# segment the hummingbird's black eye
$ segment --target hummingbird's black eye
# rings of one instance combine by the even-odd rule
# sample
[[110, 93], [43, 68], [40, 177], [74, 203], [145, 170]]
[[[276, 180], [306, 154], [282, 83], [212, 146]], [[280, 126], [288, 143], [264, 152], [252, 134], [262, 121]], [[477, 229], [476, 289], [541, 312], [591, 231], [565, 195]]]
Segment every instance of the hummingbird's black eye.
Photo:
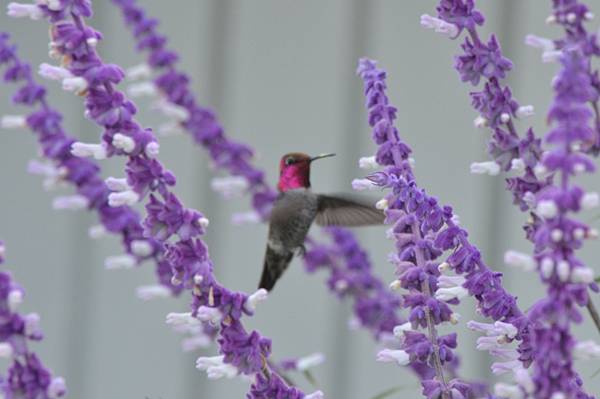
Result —
[[289, 157], [285, 160], [285, 164], [289, 166], [290, 165], [294, 163], [295, 163], [295, 159], [291, 157]]

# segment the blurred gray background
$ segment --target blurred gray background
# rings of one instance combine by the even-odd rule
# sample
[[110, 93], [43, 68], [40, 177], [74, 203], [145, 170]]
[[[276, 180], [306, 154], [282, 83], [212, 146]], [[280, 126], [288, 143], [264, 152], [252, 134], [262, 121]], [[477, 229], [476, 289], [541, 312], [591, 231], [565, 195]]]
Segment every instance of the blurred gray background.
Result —
[[[536, 275], [505, 269], [502, 254], [510, 248], [531, 252], [520, 228], [525, 216], [514, 209], [501, 177], [469, 175], [469, 163], [486, 160], [485, 143], [488, 133], [473, 128], [474, 113], [467, 92], [473, 89], [460, 82], [452, 63], [459, 44], [419, 27], [419, 16], [424, 13], [433, 14], [436, 1], [350, 0], [171, 0], [140, 0], [151, 15], [161, 18], [161, 31], [169, 36], [171, 46], [177, 49], [202, 104], [215, 108], [230, 137], [252, 144], [257, 150], [256, 164], [267, 170], [270, 182], [275, 183], [279, 156], [287, 151], [336, 152], [338, 156], [315, 165], [313, 188], [321, 192], [350, 191], [350, 180], [365, 173], [357, 168], [357, 157], [373, 154], [360, 81], [354, 74], [358, 57], [376, 58], [389, 74], [389, 96], [399, 110], [399, 132], [413, 148], [419, 183], [444, 203], [452, 205], [490, 265], [505, 273], [505, 286], [517, 295], [524, 310], [543, 292]], [[179, 336], [164, 324], [166, 313], [187, 311], [188, 297], [145, 303], [135, 297], [135, 287], [155, 281], [151, 264], [135, 270], [105, 271], [104, 257], [121, 253], [116, 238], [91, 241], [86, 232], [96, 219], [85, 212], [52, 211], [52, 198], [65, 192], [44, 192], [39, 178], [26, 174], [27, 161], [37, 155], [35, 139], [28, 131], [2, 131], [0, 137], [1, 156], [0, 236], [8, 246], [8, 267], [27, 291], [24, 309], [40, 312], [46, 339], [35, 347], [55, 373], [66, 377], [72, 398], [136, 398], [163, 399], [196, 398], [243, 398], [249, 384], [239, 379], [211, 381], [193, 365], [200, 353], [182, 354]], [[313, 371], [328, 398], [365, 399], [396, 385], [406, 388], [395, 397], [417, 397], [419, 389], [414, 377], [402, 368], [373, 361], [377, 348], [365, 331], [348, 331], [349, 306], [340, 303], [324, 287], [324, 274], [306, 275], [297, 259], [274, 292], [247, 324], [273, 339], [274, 359], [301, 356], [320, 350], [327, 355], [327, 362]], [[266, 232], [265, 225], [230, 226], [230, 214], [248, 209], [247, 199], [225, 202], [208, 188], [212, 175], [205, 153], [185, 136], [161, 139], [161, 160], [179, 176], [177, 190], [187, 204], [203, 211], [212, 220], [207, 238], [219, 278], [229, 287], [253, 292], [260, 272]], [[542, 64], [538, 53], [522, 44], [527, 33], [556, 37], [560, 30], [543, 25], [551, 3], [534, 0], [479, 2], [488, 19], [484, 32], [496, 31], [507, 55], [516, 63], [509, 80], [521, 104], [534, 104], [538, 112], [531, 121], [540, 135], [547, 129], [544, 120], [551, 93], [549, 82], [557, 66]], [[106, 35], [98, 48], [105, 60], [129, 67], [141, 61], [116, 9], [106, 0], [96, 0], [92, 24]], [[0, 29], [12, 32], [22, 55], [36, 65], [47, 61], [47, 23], [10, 19], [1, 15]], [[467, 298], [459, 311], [464, 316], [458, 327], [463, 376], [492, 380], [488, 356], [474, 350], [476, 336], [465, 330], [465, 322], [473, 318], [474, 301]], [[82, 100], [59, 90], [56, 83], [49, 82], [52, 102], [65, 113], [67, 129], [85, 141], [97, 141], [101, 131], [82, 118]], [[382, 279], [391, 282], [393, 269], [385, 260], [392, 246], [384, 237], [384, 228], [370, 228], [358, 231]], [[577, 364], [590, 393], [600, 392], [600, 377], [591, 378], [600, 362]], [[7, 102], [13, 87], [0, 86], [0, 115], [23, 112]], [[150, 113], [148, 101], [140, 101], [141, 120], [150, 127], [161, 120]], [[599, 338], [588, 318], [576, 331], [581, 338]], [[106, 175], [119, 175], [122, 160], [104, 161]], [[597, 242], [590, 242], [584, 253], [591, 266], [596, 267]], [[308, 392], [314, 390], [299, 376], [293, 375]], [[203, 354], [215, 355], [214, 347]]]

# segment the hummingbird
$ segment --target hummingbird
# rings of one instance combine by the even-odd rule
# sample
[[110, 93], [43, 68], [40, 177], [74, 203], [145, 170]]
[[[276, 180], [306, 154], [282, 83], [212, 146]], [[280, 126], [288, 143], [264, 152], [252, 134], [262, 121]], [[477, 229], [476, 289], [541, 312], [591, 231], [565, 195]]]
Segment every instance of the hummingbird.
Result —
[[310, 176], [311, 164], [316, 160], [334, 156], [332, 152], [311, 157], [303, 153], [294, 152], [286, 154], [280, 160], [280, 175], [277, 187], [279, 194], [272, 209], [269, 223], [268, 238], [264, 260], [262, 276], [258, 287], [270, 291], [289, 265], [295, 253], [304, 254], [305, 250], [304, 243], [306, 236], [313, 221], [322, 226], [358, 226], [382, 224], [385, 217], [383, 212], [364, 199], [349, 194], [333, 195], [316, 194], [311, 191]]

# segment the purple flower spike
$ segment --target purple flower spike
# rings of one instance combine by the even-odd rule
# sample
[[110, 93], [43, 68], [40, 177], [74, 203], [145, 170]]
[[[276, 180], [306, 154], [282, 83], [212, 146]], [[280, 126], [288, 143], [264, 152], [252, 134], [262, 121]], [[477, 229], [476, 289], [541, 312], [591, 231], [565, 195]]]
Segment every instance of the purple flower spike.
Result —
[[187, 130], [198, 144], [207, 149], [214, 163], [219, 169], [223, 169], [232, 175], [242, 177], [247, 183], [246, 189], [252, 194], [252, 202], [254, 209], [263, 220], [268, 217], [272, 203], [276, 196], [276, 192], [266, 183], [264, 173], [251, 164], [253, 150], [244, 144], [236, 142], [227, 137], [214, 112], [199, 105], [189, 86], [191, 81], [188, 76], [176, 70], [175, 65], [178, 60], [177, 54], [167, 48], [167, 38], [156, 31], [157, 20], [147, 17], [143, 9], [137, 5], [135, 0], [113, 0], [114, 4], [119, 7], [123, 14], [125, 22], [131, 29], [137, 42], [136, 50], [148, 52], [147, 59], [148, 65], [160, 73], [152, 82], [169, 103], [183, 111], [183, 119], [176, 123]]
[[[270, 341], [255, 331], [247, 332], [240, 321], [243, 315], [253, 315], [257, 302], [266, 299], [266, 290], [260, 290], [251, 295], [229, 291], [215, 280], [206, 245], [201, 239], [209, 222], [200, 212], [184, 207], [172, 191], [176, 178], [155, 158], [158, 154], [158, 143], [149, 129], [143, 129], [135, 120], [136, 106], [113, 85], [124, 77], [118, 66], [104, 64], [89, 39], [102, 36], [84, 24], [85, 12], [76, 10], [77, 2], [65, 4], [64, 14], [57, 15], [42, 7], [43, 14], [52, 22], [51, 36], [55, 46], [54, 50], [66, 60], [65, 69], [48, 66], [43, 71], [49, 77], [59, 75], [66, 87], [85, 97], [86, 115], [105, 130], [100, 144], [72, 143], [71, 153], [78, 156], [92, 156], [99, 158], [116, 155], [127, 156], [126, 178], [107, 178], [109, 207], [117, 208], [148, 199], [146, 218], [143, 222], [145, 232], [150, 234], [158, 249], [165, 249], [159, 267], [160, 278], [163, 282], [170, 275], [170, 283], [179, 289], [190, 289], [193, 294], [192, 312], [185, 314], [172, 313], [167, 316], [167, 322], [175, 326], [192, 329], [202, 323], [214, 326], [214, 330], [203, 328], [209, 333], [218, 334], [221, 356], [198, 359], [197, 367], [206, 371], [211, 378], [231, 377], [241, 373], [251, 376], [266, 374], [274, 381], [280, 378], [267, 366], [271, 348]], [[112, 259], [106, 266], [130, 266], [131, 257]], [[236, 162], [248, 152], [240, 146], [234, 146], [237, 157], [225, 157], [220, 162], [228, 162], [229, 158]], [[284, 388], [304, 397], [301, 392], [284, 384]]]
[[[28, 341], [38, 341], [43, 338], [39, 327], [39, 316], [34, 313], [22, 315], [16, 311], [23, 300], [24, 291], [12, 278], [8, 272], [2, 271], [0, 275], [0, 357], [12, 359], [6, 377], [0, 377], [0, 394], [7, 398], [19, 398], [54, 399], [66, 396], [66, 385], [63, 377], [53, 377], [51, 371], [45, 367], [35, 353], [28, 348]], [[3, 264], [3, 257], [0, 261]]]
[[[370, 125], [374, 127], [374, 138], [381, 147], [390, 148], [389, 154], [384, 163], [388, 167], [371, 176], [369, 180], [392, 191], [377, 204], [386, 210], [386, 222], [393, 227], [387, 233], [395, 239], [397, 251], [390, 258], [397, 268], [398, 283], [392, 283], [409, 291], [404, 298], [404, 306], [411, 309], [409, 318], [412, 325], [397, 326], [397, 333], [404, 332], [401, 347], [411, 360], [418, 359], [432, 365], [435, 370], [435, 380], [427, 379], [423, 381], [424, 392], [432, 397], [450, 398], [463, 392], [446, 380], [441, 365], [453, 358], [452, 349], [456, 346], [455, 335], [438, 338], [435, 326], [443, 322], [457, 323], [457, 317], [448, 306], [456, 304], [467, 294], [474, 296], [483, 315], [512, 326], [520, 335], [515, 334], [505, 342], [518, 340], [523, 351], [528, 347], [528, 321], [516, 304], [515, 298], [506, 292], [501, 284], [500, 273], [494, 273], [483, 263], [479, 251], [467, 239], [468, 233], [456, 224], [451, 208], [439, 206], [439, 202], [417, 186], [408, 157], [411, 149], [401, 140], [393, 124], [396, 110], [389, 106], [385, 90], [385, 72], [377, 67], [374, 61], [364, 59], [359, 62], [358, 74], [363, 78]], [[394, 353], [393, 357], [385, 356], [381, 352], [382, 360], [403, 358], [400, 353]], [[450, 268], [459, 275], [451, 276], [440, 274]], [[427, 334], [411, 331], [419, 327], [426, 328]], [[448, 251], [446, 262], [438, 260]], [[452, 384], [463, 384], [456, 381]]]

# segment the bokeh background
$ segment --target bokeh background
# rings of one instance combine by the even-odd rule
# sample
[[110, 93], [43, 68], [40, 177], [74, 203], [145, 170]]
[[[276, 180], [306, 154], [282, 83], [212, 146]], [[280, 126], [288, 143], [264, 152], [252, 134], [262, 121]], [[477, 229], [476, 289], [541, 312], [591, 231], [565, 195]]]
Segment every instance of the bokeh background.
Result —
[[[521, 227], [526, 216], [514, 209], [501, 177], [469, 175], [470, 162], [486, 160], [485, 143], [489, 132], [475, 130], [468, 92], [471, 88], [461, 83], [452, 65], [459, 44], [419, 27], [420, 14], [433, 13], [436, 1], [352, 0], [138, 0], [161, 21], [161, 29], [181, 55], [183, 69], [190, 74], [201, 103], [215, 109], [230, 136], [256, 147], [256, 164], [268, 171], [269, 180], [275, 184], [279, 156], [288, 151], [336, 152], [338, 156], [314, 165], [313, 190], [324, 192], [349, 191], [351, 179], [365, 174], [357, 168], [357, 158], [374, 152], [365, 118], [361, 83], [354, 73], [359, 56], [375, 58], [389, 71], [389, 95], [399, 109], [399, 131], [413, 149], [419, 183], [446, 204], [451, 204], [490, 265], [505, 274], [505, 286], [517, 295], [524, 310], [543, 292], [536, 275], [506, 269], [501, 259], [508, 248], [531, 252]], [[150, 263], [134, 270], [104, 271], [104, 258], [120, 252], [116, 238], [91, 241], [86, 232], [96, 219], [85, 212], [53, 211], [52, 198], [65, 192], [44, 192], [39, 178], [26, 174], [26, 163], [37, 154], [35, 139], [28, 131], [2, 131], [0, 135], [0, 235], [9, 248], [7, 266], [27, 290], [25, 309], [40, 312], [46, 339], [35, 347], [54, 372], [66, 377], [72, 398], [98, 399], [103, 398], [243, 398], [249, 384], [243, 381], [211, 381], [193, 366], [198, 353], [184, 354], [180, 348], [180, 337], [163, 323], [168, 311], [187, 311], [188, 297], [145, 303], [135, 297], [135, 287], [155, 281]], [[373, 361], [377, 348], [366, 332], [348, 330], [349, 309], [326, 290], [324, 274], [306, 275], [297, 259], [267, 301], [247, 324], [273, 339], [274, 358], [301, 356], [317, 351], [325, 353], [328, 362], [313, 371], [328, 398], [365, 399], [394, 386], [405, 387], [396, 397], [418, 397], [418, 383], [405, 369]], [[185, 135], [161, 139], [161, 160], [179, 176], [177, 190], [187, 204], [201, 210], [212, 220], [207, 238], [218, 277], [229, 287], [250, 292], [254, 290], [261, 270], [266, 232], [264, 225], [231, 226], [231, 213], [248, 209], [247, 198], [226, 202], [209, 189], [212, 172], [206, 154]], [[544, 24], [551, 3], [538, 0], [507, 0], [478, 3], [487, 16], [486, 33], [495, 32], [515, 67], [509, 79], [516, 96], [523, 104], [534, 104], [538, 113], [530, 121], [541, 135], [547, 130], [544, 118], [551, 96], [550, 81], [557, 67], [541, 63], [540, 54], [522, 44], [527, 32], [556, 38], [562, 32]], [[106, 35], [98, 49], [106, 60], [126, 67], [141, 63], [119, 14], [108, 0], [95, 0], [92, 24]], [[0, 30], [11, 31], [24, 57], [36, 65], [47, 61], [47, 23], [11, 19], [0, 15]], [[464, 318], [458, 326], [463, 377], [492, 380], [489, 356], [474, 349], [476, 336], [465, 329], [465, 322], [475, 317], [473, 301], [467, 298], [459, 311]], [[101, 131], [82, 117], [82, 101], [49, 82], [52, 103], [63, 111], [68, 131], [86, 141], [97, 141]], [[384, 228], [376, 227], [356, 231], [369, 251], [379, 276], [391, 282], [393, 269], [385, 260], [392, 244], [385, 239]], [[577, 363], [590, 393], [600, 392], [600, 377], [592, 377], [600, 362]], [[23, 112], [8, 103], [13, 87], [0, 86], [0, 115]], [[161, 121], [150, 109], [150, 101], [142, 100], [140, 119], [150, 127]], [[599, 338], [588, 317], [576, 331], [581, 338]], [[597, 269], [598, 242], [590, 242], [584, 252], [589, 264]], [[106, 175], [120, 176], [121, 160], [104, 161]], [[313, 390], [301, 376], [293, 376], [308, 392]], [[594, 189], [594, 179], [588, 179], [586, 186]], [[592, 213], [584, 218], [597, 225]], [[203, 352], [213, 356], [215, 348]]]

